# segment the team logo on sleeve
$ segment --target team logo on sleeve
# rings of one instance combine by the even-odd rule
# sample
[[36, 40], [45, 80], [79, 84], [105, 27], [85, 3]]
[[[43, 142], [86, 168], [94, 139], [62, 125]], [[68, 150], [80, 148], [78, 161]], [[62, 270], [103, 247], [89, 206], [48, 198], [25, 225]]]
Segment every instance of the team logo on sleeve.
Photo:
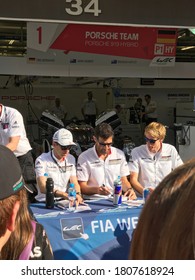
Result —
[[78, 163], [76, 167], [77, 169], [77, 171], [82, 171], [81, 165]]
[[37, 161], [35, 165], [35, 169], [42, 169], [42, 165], [41, 165], [40, 161]]
[[12, 128], [19, 128], [19, 125], [17, 121], [15, 121], [12, 126]]

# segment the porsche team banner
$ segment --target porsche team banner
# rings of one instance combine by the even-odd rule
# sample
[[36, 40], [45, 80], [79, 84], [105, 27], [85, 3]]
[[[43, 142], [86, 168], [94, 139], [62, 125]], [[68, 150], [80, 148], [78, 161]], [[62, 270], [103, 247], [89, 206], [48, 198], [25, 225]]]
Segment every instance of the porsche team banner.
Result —
[[31, 23], [30, 23], [27, 23], [27, 56], [28, 62], [40, 63], [73, 64], [71, 63], [98, 64], [118, 64], [119, 61], [142, 64], [147, 63], [151, 66], [173, 66], [175, 62], [177, 33], [177, 29], [142, 27], [114, 26], [98, 25], [68, 24]]

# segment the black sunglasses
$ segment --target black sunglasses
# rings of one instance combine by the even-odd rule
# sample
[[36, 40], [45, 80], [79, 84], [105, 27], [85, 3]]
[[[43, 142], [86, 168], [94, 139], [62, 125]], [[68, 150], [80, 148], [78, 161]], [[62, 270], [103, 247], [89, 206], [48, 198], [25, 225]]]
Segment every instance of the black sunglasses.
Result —
[[98, 141], [98, 143], [102, 146], [108, 146], [109, 147], [113, 145], [112, 141], [111, 143], [103, 143]]
[[58, 145], [60, 146], [61, 150], [70, 150], [72, 147], [72, 145], [63, 146], [59, 144]]
[[155, 139], [150, 139], [146, 137], [145, 136], [145, 141], [150, 143], [153, 144], [157, 141], [160, 139], [153, 140]]

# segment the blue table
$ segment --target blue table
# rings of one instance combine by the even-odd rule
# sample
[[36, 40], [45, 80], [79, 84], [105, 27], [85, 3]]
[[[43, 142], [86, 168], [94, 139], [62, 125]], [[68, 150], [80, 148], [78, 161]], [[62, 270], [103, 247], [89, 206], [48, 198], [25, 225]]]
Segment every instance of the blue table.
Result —
[[89, 201], [87, 202], [91, 209], [87, 211], [75, 213], [60, 209], [56, 207], [50, 210], [45, 208], [45, 204], [39, 203], [31, 204], [30, 208], [36, 220], [44, 226], [50, 240], [54, 254], [54, 258], [58, 260], [64, 260], [89, 259], [94, 260], [105, 259], [109, 260], [113, 259], [120, 260], [128, 259], [130, 244], [133, 231], [136, 227], [142, 207], [127, 208], [126, 206], [118, 207], [114, 207], [111, 201], [107, 200], [99, 200], [95, 201]]

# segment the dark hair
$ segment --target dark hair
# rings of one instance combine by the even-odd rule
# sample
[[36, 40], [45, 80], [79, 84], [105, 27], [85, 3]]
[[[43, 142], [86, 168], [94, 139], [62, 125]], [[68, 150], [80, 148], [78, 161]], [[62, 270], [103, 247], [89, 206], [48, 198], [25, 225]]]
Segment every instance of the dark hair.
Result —
[[115, 109], [118, 109], [122, 107], [120, 106], [122, 105], [118, 104], [115, 106]]
[[112, 127], [107, 123], [102, 123], [100, 124], [95, 127], [94, 134], [97, 139], [100, 137], [104, 139], [108, 139], [109, 137], [113, 137], [114, 135], [114, 133]]
[[146, 93], [145, 97], [150, 98], [151, 98], [151, 95], [147, 94]]

